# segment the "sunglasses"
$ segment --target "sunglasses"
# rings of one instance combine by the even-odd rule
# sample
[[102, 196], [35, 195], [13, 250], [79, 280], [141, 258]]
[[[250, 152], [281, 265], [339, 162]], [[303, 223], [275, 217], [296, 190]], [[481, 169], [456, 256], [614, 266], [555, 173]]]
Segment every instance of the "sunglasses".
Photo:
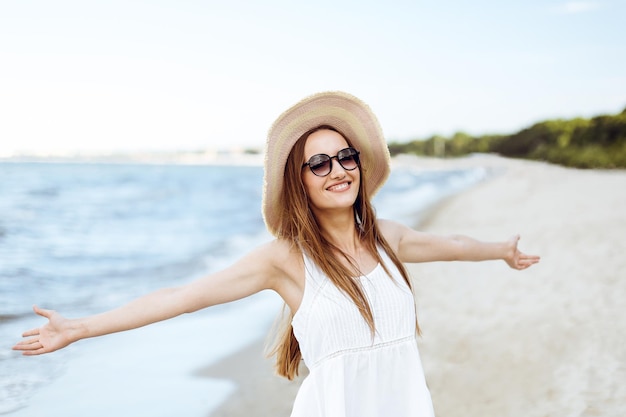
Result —
[[312, 156], [307, 162], [302, 165], [302, 168], [308, 166], [313, 174], [320, 177], [324, 177], [331, 173], [332, 169], [332, 158], [336, 159], [339, 164], [344, 170], [351, 171], [357, 168], [360, 164], [359, 157], [360, 152], [353, 148], [349, 147], [339, 151], [336, 156], [331, 156], [324, 154], [317, 154]]

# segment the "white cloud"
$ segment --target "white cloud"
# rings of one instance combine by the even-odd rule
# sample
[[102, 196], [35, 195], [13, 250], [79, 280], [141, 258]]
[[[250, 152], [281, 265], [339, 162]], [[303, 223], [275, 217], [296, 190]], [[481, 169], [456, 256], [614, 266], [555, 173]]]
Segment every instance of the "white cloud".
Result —
[[591, 1], [570, 1], [559, 5], [555, 7], [556, 12], [562, 14], [574, 14], [583, 13], [599, 9], [600, 7], [600, 3]]

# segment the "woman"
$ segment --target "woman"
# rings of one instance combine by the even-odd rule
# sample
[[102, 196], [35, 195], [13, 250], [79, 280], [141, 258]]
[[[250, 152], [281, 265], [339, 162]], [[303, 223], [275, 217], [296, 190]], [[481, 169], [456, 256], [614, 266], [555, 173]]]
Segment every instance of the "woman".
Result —
[[289, 320], [275, 347], [278, 373], [290, 379], [296, 375], [302, 358], [310, 371], [295, 400], [292, 416], [338, 416], [347, 417], [392, 416], [433, 416], [431, 400], [425, 382], [416, 342], [419, 331], [410, 281], [403, 263], [458, 260], [475, 261], [503, 259], [513, 269], [525, 269], [539, 261], [539, 257], [522, 254], [517, 247], [518, 237], [500, 243], [486, 243], [462, 236], [443, 237], [419, 232], [391, 221], [376, 219], [370, 199], [389, 176], [389, 153], [378, 121], [367, 105], [351, 95], [339, 92], [329, 92], [308, 97], [282, 114], [269, 131], [266, 151], [263, 212], [268, 230], [277, 238], [246, 255], [230, 267], [181, 287], [163, 289], [137, 299], [119, 308], [94, 316], [70, 320], [53, 311], [34, 307], [35, 312], [49, 320], [46, 325], [23, 333], [25, 338], [14, 347], [25, 355], [37, 355], [58, 350], [78, 340], [132, 329], [218, 304], [240, 299], [266, 289], [276, 290], [288, 306]]

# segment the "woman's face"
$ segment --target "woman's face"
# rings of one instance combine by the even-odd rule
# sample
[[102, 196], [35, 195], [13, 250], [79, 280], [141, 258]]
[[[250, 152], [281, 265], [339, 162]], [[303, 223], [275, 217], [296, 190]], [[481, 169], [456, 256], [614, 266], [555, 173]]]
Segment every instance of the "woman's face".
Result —
[[[360, 168], [352, 170], [345, 170], [333, 157], [331, 172], [325, 177], [316, 176], [307, 165], [302, 170], [302, 180], [308, 197], [314, 211], [318, 213], [325, 211], [330, 211], [352, 207], [356, 200], [358, 193], [360, 181]], [[303, 163], [308, 162], [311, 157], [318, 154], [325, 154], [332, 157], [337, 155], [340, 150], [350, 147], [342, 135], [335, 131], [323, 129], [314, 132], [307, 138], [304, 149], [304, 159]]]

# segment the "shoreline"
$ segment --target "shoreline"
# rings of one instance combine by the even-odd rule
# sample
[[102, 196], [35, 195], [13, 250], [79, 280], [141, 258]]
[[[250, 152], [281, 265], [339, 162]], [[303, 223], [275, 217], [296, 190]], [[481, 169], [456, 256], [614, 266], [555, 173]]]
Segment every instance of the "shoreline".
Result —
[[[626, 268], [626, 261], [622, 255], [626, 250], [622, 235], [626, 230], [626, 194], [626, 171], [578, 170], [538, 162], [487, 156], [475, 156], [451, 160], [406, 159], [401, 162], [431, 169], [448, 169], [486, 165], [498, 172], [480, 183], [437, 203], [422, 215], [418, 229], [441, 234], [459, 233], [485, 240], [502, 240], [517, 233], [521, 233], [520, 250], [543, 256], [541, 263], [526, 271], [513, 271], [502, 262], [463, 263], [454, 262], [407, 265], [414, 282], [422, 336], [418, 342], [437, 417], [473, 416], [477, 417], [566, 415], [587, 416], [620, 416], [626, 414], [626, 388], [618, 382], [626, 380], [626, 350], [619, 335], [626, 334], [626, 323], [616, 319], [625, 311], [621, 305], [626, 297], [626, 280], [618, 278]], [[198, 375], [235, 381], [238, 390], [208, 416], [212, 417], [265, 415], [288, 416], [300, 381], [290, 382], [273, 374], [273, 362], [264, 357], [264, 340], [257, 341], [215, 365], [200, 370]]]
[[306, 374], [306, 369], [302, 365], [300, 375], [292, 381], [275, 375], [273, 367], [274, 361], [265, 357], [265, 338], [260, 338], [241, 350], [214, 364], [198, 370], [194, 375], [205, 378], [225, 379], [235, 383], [237, 387], [235, 392], [228, 397], [220, 406], [208, 413], [207, 417], [261, 416], [286, 417], [290, 415], [292, 406], [299, 387]]

